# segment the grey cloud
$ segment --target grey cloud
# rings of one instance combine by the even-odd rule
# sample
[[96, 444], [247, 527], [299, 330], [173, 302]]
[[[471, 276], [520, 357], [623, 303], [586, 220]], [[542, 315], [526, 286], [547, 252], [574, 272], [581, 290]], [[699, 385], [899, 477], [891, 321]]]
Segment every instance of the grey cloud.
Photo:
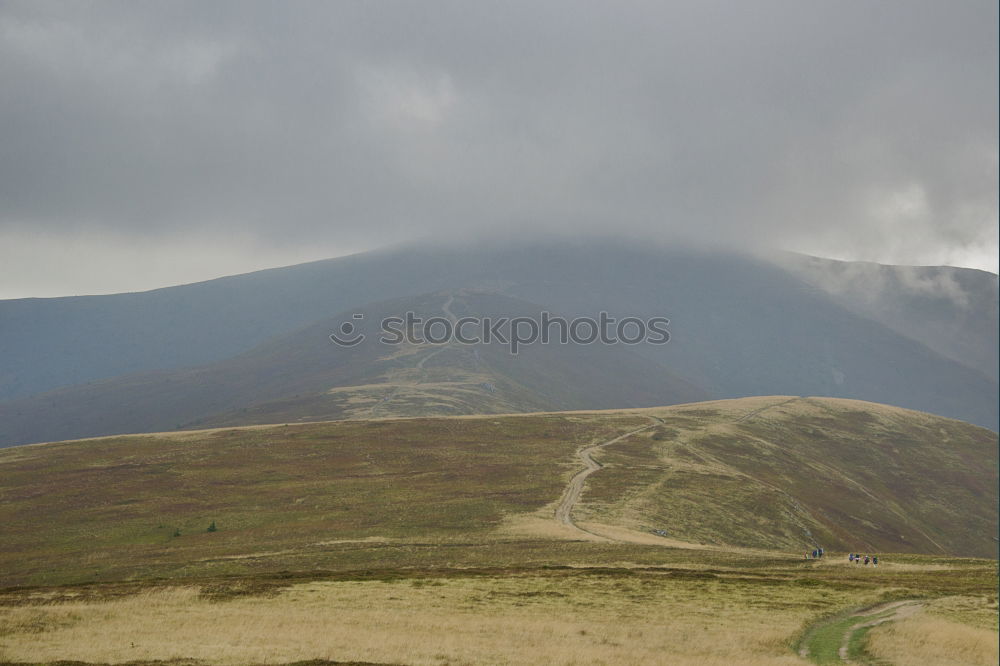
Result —
[[162, 235], [201, 231], [249, 233], [284, 248], [322, 244], [373, 245], [410, 236], [536, 231], [691, 237], [801, 249], [812, 253], [919, 263], [994, 246], [997, 209], [997, 6], [989, 2], [786, 2], [514, 3], [205, 3], [199, 2], [5, 3], [0, 10], [0, 137], [0, 229]]

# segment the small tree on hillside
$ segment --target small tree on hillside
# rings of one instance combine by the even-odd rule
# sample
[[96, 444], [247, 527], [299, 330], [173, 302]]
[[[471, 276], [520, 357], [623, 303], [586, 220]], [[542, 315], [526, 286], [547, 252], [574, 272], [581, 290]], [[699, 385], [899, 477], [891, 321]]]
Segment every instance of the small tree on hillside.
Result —
[[217, 527], [215, 521], [213, 520], [210, 525], [207, 529], [207, 532], [215, 532], [217, 531]]

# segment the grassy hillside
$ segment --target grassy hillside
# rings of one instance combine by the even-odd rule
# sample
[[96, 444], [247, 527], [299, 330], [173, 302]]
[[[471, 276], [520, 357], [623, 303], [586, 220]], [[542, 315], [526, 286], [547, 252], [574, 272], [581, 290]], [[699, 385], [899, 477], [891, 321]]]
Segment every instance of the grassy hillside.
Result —
[[959, 422], [901, 409], [849, 400], [760, 398], [697, 404], [665, 411], [665, 424], [598, 454], [605, 468], [592, 478], [582, 519], [643, 529], [656, 528], [677, 539], [710, 543], [731, 543], [769, 548], [795, 549], [813, 543], [838, 550], [918, 552], [996, 557], [997, 519], [997, 438], [995, 433]]
[[[831, 549], [991, 556], [995, 554], [997, 453], [995, 434], [956, 421], [867, 403], [778, 397], [727, 401], [634, 411], [337, 422], [129, 436], [11, 448], [0, 452], [0, 568], [2, 585], [291, 569], [500, 564], [527, 562], [558, 564], [577, 557], [619, 557], [649, 564], [663, 545], [712, 544], [802, 551], [817, 544]], [[571, 476], [582, 467], [577, 450], [645, 426], [653, 426], [593, 454], [605, 466], [588, 478], [574, 517], [587, 532], [555, 523], [552, 512]]]
[[[345, 422], [126, 437], [12, 448], [0, 452], [0, 522], [5, 546], [2, 555], [3, 583], [155, 575], [178, 569], [216, 572], [261, 563], [267, 568], [284, 568], [303, 557], [317, 561], [368, 557], [361, 552], [392, 546], [393, 554], [406, 557], [421, 544], [487, 542], [506, 516], [536, 510], [558, 497], [577, 447], [642, 421], [638, 416], [547, 416], [527, 418]], [[218, 532], [205, 531], [215, 520]]]
[[[836, 662], [841, 648], [856, 662], [876, 657], [885, 663], [996, 663], [996, 561], [953, 556], [989, 552], [996, 523], [996, 435], [966, 424], [875, 404], [833, 400], [770, 397], [625, 411], [328, 422], [127, 436], [7, 448], [0, 459], [0, 664], [181, 664], [193, 666], [281, 663], [330, 664], [747, 664], [753, 666]], [[556, 506], [562, 509], [583, 469], [590, 469], [568, 524], [556, 521]], [[879, 568], [850, 564], [837, 548], [881, 552]], [[818, 541], [829, 551], [823, 560], [803, 559], [800, 550]]]

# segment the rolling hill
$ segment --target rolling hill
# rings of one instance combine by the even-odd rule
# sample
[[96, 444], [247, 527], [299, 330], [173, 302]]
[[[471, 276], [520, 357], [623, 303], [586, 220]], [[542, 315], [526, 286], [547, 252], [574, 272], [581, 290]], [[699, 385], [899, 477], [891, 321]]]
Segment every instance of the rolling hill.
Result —
[[[635, 410], [328, 422], [125, 436], [9, 448], [0, 453], [1, 585], [292, 570], [494, 565], [514, 563], [557, 564], [590, 557], [653, 563], [666, 548], [769, 549], [795, 553], [820, 545], [830, 549], [996, 557], [997, 435], [961, 422], [887, 406], [853, 401], [778, 396]], [[604, 442], [593, 454], [601, 467], [587, 479], [567, 526], [554, 518], [570, 478], [583, 467], [578, 450]], [[219, 531], [205, 531], [214, 520]]]

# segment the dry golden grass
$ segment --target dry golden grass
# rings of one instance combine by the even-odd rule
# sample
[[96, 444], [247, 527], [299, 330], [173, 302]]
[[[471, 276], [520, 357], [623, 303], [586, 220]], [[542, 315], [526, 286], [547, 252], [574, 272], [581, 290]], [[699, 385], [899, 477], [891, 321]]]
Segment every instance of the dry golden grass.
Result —
[[924, 612], [908, 618], [871, 629], [868, 636], [867, 651], [878, 659], [901, 664], [920, 664], [924, 666], [991, 666], [997, 664], [999, 656], [997, 633], [989, 629], [971, 626]]
[[201, 596], [197, 587], [160, 588], [122, 599], [12, 607], [0, 610], [0, 650], [9, 660], [42, 661], [64, 659], [111, 663], [138, 660], [187, 658], [213, 664], [278, 663], [309, 659], [352, 660], [415, 664], [720, 664], [776, 665], [802, 663], [789, 649], [789, 639], [815, 612], [857, 600], [842, 591], [824, 590], [822, 595], [791, 586], [769, 586], [737, 581], [584, 575], [580, 576], [528, 576], [359, 582], [311, 582], [288, 588], [273, 597], [245, 597], [216, 602]]
[[925, 607], [930, 614], [973, 626], [988, 629], [994, 632], [998, 632], [998, 603], [995, 595], [991, 597], [965, 595], [942, 597], [928, 603]]

